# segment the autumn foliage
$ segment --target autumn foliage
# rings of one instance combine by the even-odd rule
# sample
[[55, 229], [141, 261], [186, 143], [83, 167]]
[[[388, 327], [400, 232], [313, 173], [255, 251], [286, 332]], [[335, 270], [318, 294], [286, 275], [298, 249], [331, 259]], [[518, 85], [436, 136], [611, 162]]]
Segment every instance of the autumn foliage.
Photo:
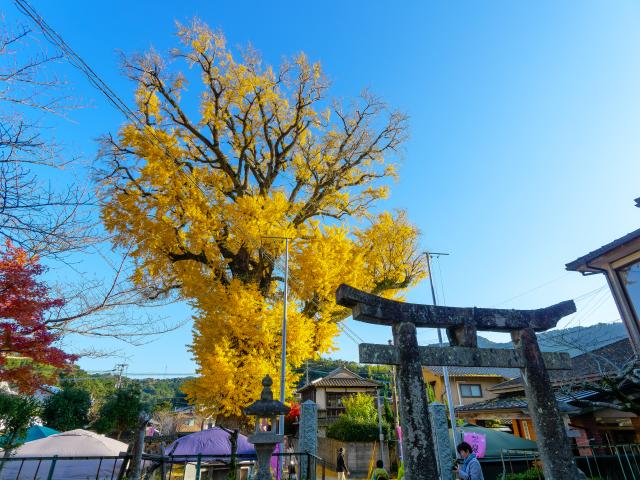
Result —
[[180, 294], [195, 310], [193, 352], [200, 376], [185, 387], [191, 400], [214, 412], [235, 415], [260, 392], [260, 379], [268, 372], [274, 379], [277, 393], [281, 343], [283, 241], [267, 237], [290, 237], [290, 270], [287, 338], [288, 388], [295, 384], [293, 368], [315, 355], [332, 350], [339, 323], [349, 312], [335, 304], [335, 288], [343, 282], [380, 295], [395, 296], [425, 276], [417, 242], [419, 233], [403, 212], [374, 211], [375, 204], [388, 195], [388, 180], [395, 178], [395, 157], [406, 136], [406, 117], [367, 91], [347, 106], [327, 98], [329, 85], [320, 66], [300, 54], [274, 68], [264, 65], [256, 52], [247, 48], [237, 58], [227, 46], [224, 36], [198, 21], [178, 28], [181, 45], [166, 58], [155, 52], [125, 60], [124, 70], [135, 85], [139, 121], [124, 125], [116, 137], [106, 136], [102, 218], [118, 245], [129, 250], [137, 265], [133, 279], [138, 285]]
[[47, 287], [36, 278], [43, 273], [43, 268], [35, 258], [30, 258], [24, 250], [7, 243], [0, 256], [0, 381], [7, 381], [26, 392], [32, 391], [43, 384], [53, 380], [56, 368], [66, 367], [74, 358], [53, 345], [58, 339], [57, 335], [47, 328], [46, 314], [50, 309], [62, 306], [64, 302], [60, 299], [51, 298]]

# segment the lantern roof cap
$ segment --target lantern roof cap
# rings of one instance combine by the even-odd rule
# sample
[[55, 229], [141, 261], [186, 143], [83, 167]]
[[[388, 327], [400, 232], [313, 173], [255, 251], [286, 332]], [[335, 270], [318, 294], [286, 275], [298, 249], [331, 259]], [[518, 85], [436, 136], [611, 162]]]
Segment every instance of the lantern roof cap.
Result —
[[273, 395], [271, 388], [273, 382], [270, 376], [266, 375], [262, 381], [263, 388], [260, 399], [254, 402], [243, 410], [246, 415], [252, 415], [262, 417], [267, 417], [285, 414], [289, 414], [290, 408], [279, 401], [273, 399]]

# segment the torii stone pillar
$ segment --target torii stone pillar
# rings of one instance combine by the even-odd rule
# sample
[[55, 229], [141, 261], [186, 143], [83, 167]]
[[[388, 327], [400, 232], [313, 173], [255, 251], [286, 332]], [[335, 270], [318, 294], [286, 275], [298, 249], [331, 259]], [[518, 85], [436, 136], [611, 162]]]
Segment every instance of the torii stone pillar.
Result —
[[[299, 424], [299, 436], [298, 451], [307, 453], [317, 455], [318, 434], [317, 419], [317, 404], [309, 399], [301, 404], [300, 408], [301, 412]], [[300, 459], [299, 472], [299, 477], [309, 480], [315, 480], [316, 475], [315, 468], [312, 468], [314, 462], [309, 463], [309, 458], [305, 456]]]
[[432, 435], [437, 457], [441, 480], [451, 480], [454, 475], [451, 469], [453, 462], [451, 440], [449, 434], [448, 421], [446, 407], [443, 403], [433, 402], [429, 406], [430, 418], [432, 425]]
[[[564, 426], [558, 412], [547, 369], [570, 369], [570, 357], [565, 353], [541, 353], [534, 331], [544, 331], [554, 327], [561, 318], [576, 311], [574, 301], [566, 301], [550, 307], [536, 310], [516, 310], [446, 307], [398, 302], [369, 294], [346, 285], [341, 285], [336, 292], [336, 300], [339, 305], [351, 308], [353, 318], [364, 322], [392, 326], [395, 346], [360, 344], [360, 363], [398, 365], [397, 379], [400, 392], [400, 418], [403, 431], [403, 446], [405, 461], [405, 475], [408, 480], [439, 480], [428, 412], [428, 401], [421, 366], [464, 366], [520, 368], [540, 451], [545, 477], [549, 480], [581, 480], [586, 478], [575, 464]], [[516, 349], [477, 349], [477, 330], [510, 332]], [[429, 347], [418, 347], [415, 327], [446, 328], [451, 346], [447, 348]]]
[[530, 413], [538, 441], [538, 448], [545, 478], [554, 479], [564, 479], [585, 478], [585, 475], [576, 475], [577, 467], [569, 443], [565, 428], [558, 411], [555, 397], [535, 333], [531, 328], [512, 332], [512, 339], [516, 350], [525, 361], [521, 373]]
[[402, 444], [405, 468], [404, 478], [408, 480], [429, 479], [438, 479], [437, 459], [431, 436], [432, 432], [430, 417], [428, 410], [428, 399], [422, 373], [422, 367], [420, 362], [415, 325], [409, 322], [393, 324], [393, 331], [394, 343], [397, 347], [399, 360], [396, 378], [400, 394], [399, 410], [402, 428]]

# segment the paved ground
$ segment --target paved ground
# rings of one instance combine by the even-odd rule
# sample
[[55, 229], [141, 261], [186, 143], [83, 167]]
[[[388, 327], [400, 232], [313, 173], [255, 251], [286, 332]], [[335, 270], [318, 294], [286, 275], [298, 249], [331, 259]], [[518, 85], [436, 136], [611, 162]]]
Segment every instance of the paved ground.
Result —
[[[338, 476], [337, 477], [337, 472], [329, 468], [325, 468], [325, 480], [337, 480]], [[353, 474], [349, 476], [347, 480], [363, 480], [367, 479], [366, 473], [362, 473], [360, 474]], [[316, 480], [322, 480], [322, 468], [318, 466]], [[394, 474], [391, 478], [393, 480], [397, 477]]]

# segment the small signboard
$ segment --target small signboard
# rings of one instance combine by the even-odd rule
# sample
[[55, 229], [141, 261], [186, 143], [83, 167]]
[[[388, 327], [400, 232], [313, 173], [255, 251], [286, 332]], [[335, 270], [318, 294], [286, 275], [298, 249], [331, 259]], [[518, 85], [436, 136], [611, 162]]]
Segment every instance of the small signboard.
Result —
[[484, 458], [486, 451], [486, 435], [480, 433], [470, 432], [464, 432], [463, 437], [463, 441], [469, 444], [472, 448], [477, 458]]

